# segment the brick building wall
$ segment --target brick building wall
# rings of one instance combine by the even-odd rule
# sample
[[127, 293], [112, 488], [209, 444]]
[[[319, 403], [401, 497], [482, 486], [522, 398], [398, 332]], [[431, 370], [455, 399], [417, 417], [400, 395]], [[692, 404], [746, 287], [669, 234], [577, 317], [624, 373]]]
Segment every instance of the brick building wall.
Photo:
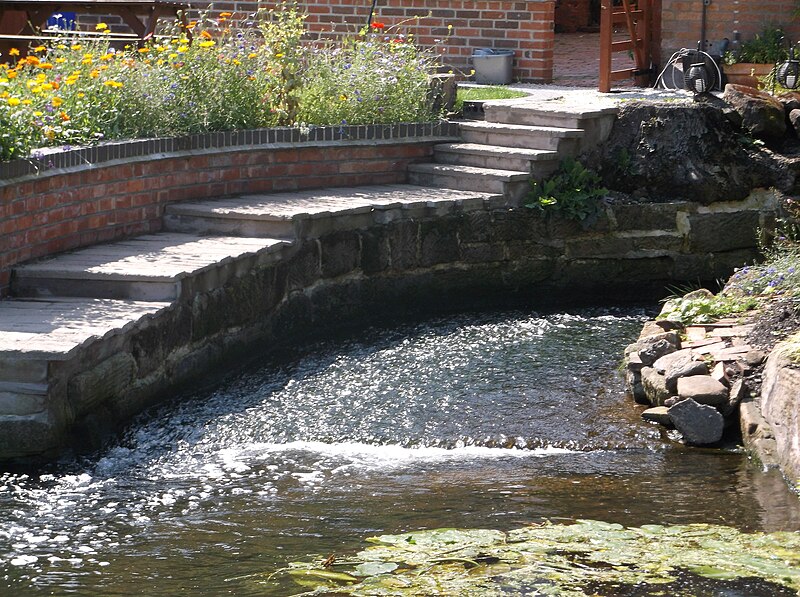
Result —
[[[768, 26], [781, 26], [787, 34], [787, 45], [790, 40], [797, 42], [800, 37], [800, 19], [794, 17], [794, 12], [798, 7], [796, 0], [713, 0], [706, 9], [706, 39], [712, 44], [726, 38], [733, 41], [737, 31], [741, 42], [748, 40]], [[682, 48], [696, 48], [701, 35], [703, 0], [661, 0], [661, 44], [662, 56], [666, 59], [676, 50]]]

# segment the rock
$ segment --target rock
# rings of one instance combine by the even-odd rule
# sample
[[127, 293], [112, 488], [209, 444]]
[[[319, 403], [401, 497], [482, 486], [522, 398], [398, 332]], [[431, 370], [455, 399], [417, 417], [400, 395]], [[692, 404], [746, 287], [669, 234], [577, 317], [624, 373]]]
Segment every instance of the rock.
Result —
[[765, 352], [761, 350], [753, 349], [744, 354], [743, 359], [744, 363], [750, 368], [754, 368], [759, 366], [763, 363], [767, 356]]
[[723, 96], [723, 100], [733, 107], [742, 117], [742, 128], [746, 130], [752, 135], [766, 141], [781, 141], [786, 132], [786, 119], [783, 104], [768, 93], [744, 86], [727, 84]]
[[683, 399], [678, 396], [671, 396], [671, 397], [664, 401], [664, 406], [669, 407], [673, 406], [682, 400]]
[[800, 137], [800, 109], [794, 109], [789, 112], [789, 121], [795, 132]]
[[668, 412], [669, 409], [665, 406], [658, 406], [643, 411], [641, 415], [644, 420], [650, 422], [654, 422], [666, 426], [672, 426], [672, 422]]
[[714, 407], [697, 403], [691, 399], [685, 399], [670, 407], [668, 411], [671, 422], [682, 435], [685, 443], [692, 445], [701, 445], [714, 444], [721, 439], [724, 428], [724, 420], [722, 416]]
[[690, 399], [700, 404], [715, 406], [724, 406], [728, 401], [728, 389], [718, 381], [707, 375], [697, 375], [679, 378], [677, 384], [678, 396], [683, 399]]
[[796, 109], [800, 109], [800, 93], [794, 92], [787, 92], [777, 96], [777, 100], [783, 105], [785, 113], [787, 114]]
[[641, 372], [637, 371], [627, 370], [625, 378], [626, 382], [626, 386], [628, 391], [636, 403], [641, 404], [649, 404], [642, 382]]
[[663, 328], [655, 321], [646, 321], [639, 335], [639, 339], [642, 339], [653, 336], [657, 336], [667, 331]]
[[794, 187], [795, 175], [787, 166], [786, 160], [771, 152], [741, 143], [739, 127], [731, 124], [720, 107], [700, 104], [692, 106], [638, 102], [622, 106], [607, 141], [583, 157], [586, 166], [600, 173], [604, 186], [613, 191], [633, 194], [651, 202], [687, 200], [706, 205], [719, 201], [737, 201], [749, 196], [752, 189], [774, 187], [788, 192]]
[[764, 467], [778, 467], [777, 445], [773, 431], [762, 415], [760, 405], [755, 399], [744, 399], [740, 405], [740, 425], [741, 433], [745, 447], [756, 455]]
[[631, 352], [627, 357], [627, 362], [626, 366], [629, 371], [636, 372], [640, 372], [644, 365], [643, 364], [637, 352]]
[[747, 394], [747, 390], [743, 379], [738, 379], [731, 384], [729, 394], [729, 398], [727, 404], [723, 405], [720, 410], [723, 415], [726, 419], [736, 412], [740, 404]]
[[794, 345], [779, 343], [773, 350], [768, 358], [764, 369], [761, 393], [761, 410], [765, 420], [771, 427], [776, 439], [779, 465], [785, 477], [794, 485], [800, 485], [800, 389], [800, 370], [793, 365], [789, 352]]
[[682, 349], [659, 358], [653, 365], [656, 370], [664, 375], [667, 389], [673, 394], [677, 394], [677, 380], [682, 377], [697, 375], [704, 375], [708, 373], [708, 368], [704, 361], [695, 359], [695, 355], [691, 349]]
[[643, 364], [648, 367], [652, 366], [657, 359], [665, 355], [676, 351], [680, 341], [675, 332], [667, 332], [648, 337], [638, 341], [637, 344], [638, 348], [637, 353]]
[[665, 400], [670, 397], [671, 394], [666, 385], [664, 376], [659, 374], [656, 370], [651, 367], [646, 367], [642, 369], [641, 376], [643, 389], [648, 403], [655, 406], [663, 405]]
[[717, 381], [726, 387], [730, 387], [730, 382], [728, 378], [727, 368], [724, 362], [717, 362], [710, 374], [711, 378]]

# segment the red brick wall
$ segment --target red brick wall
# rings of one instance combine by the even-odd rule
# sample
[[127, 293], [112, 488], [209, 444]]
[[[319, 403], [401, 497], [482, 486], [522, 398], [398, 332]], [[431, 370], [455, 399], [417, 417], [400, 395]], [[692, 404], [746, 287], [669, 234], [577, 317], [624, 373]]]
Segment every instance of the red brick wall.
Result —
[[404, 182], [408, 163], [432, 156], [432, 143], [364, 144], [346, 147], [321, 145], [288, 149], [240, 148], [207, 153], [197, 152], [64, 169], [16, 180], [0, 181], [0, 297], [8, 294], [12, 266], [20, 262], [79, 247], [159, 230], [164, 206], [169, 202], [237, 194], [290, 190], [307, 188]]
[[590, 25], [590, 0], [556, 0], [555, 7], [555, 31], [560, 32], [569, 33], [576, 32], [580, 29]]
[[[792, 15], [797, 6], [796, 0], [714, 0], [707, 8], [706, 40], [713, 43], [727, 37], [733, 42], [735, 30], [739, 32], [741, 41], [748, 40], [767, 26], [776, 25], [782, 26], [787, 34], [787, 44], [790, 39], [796, 43], [800, 37], [800, 21]], [[666, 60], [678, 48], [696, 48], [701, 35], [703, 0], [661, 0], [662, 8], [661, 20], [662, 24], [662, 55]]]

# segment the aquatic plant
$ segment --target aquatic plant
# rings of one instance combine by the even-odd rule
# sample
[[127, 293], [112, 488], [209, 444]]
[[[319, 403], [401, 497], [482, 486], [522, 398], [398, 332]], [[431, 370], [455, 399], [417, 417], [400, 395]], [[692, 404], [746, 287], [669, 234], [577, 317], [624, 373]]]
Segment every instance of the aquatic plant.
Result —
[[[580, 519], [574, 524], [543, 524], [503, 532], [496, 530], [437, 529], [368, 538], [370, 546], [351, 557], [330, 558], [324, 563], [294, 564], [282, 571], [313, 590], [303, 595], [328, 595], [334, 586], [336, 595], [370, 596], [381, 595], [468, 595], [481, 596], [519, 594], [586, 596], [585, 589], [613, 587], [616, 595], [635, 587], [640, 595], [651, 585], [656, 594], [692, 595], [691, 584], [684, 584], [688, 577], [726, 581], [757, 578], [773, 586], [776, 593], [783, 589], [800, 590], [800, 532], [744, 533], [730, 527], [709, 524], [628, 526]], [[251, 581], [268, 584], [274, 575], [252, 575]]]

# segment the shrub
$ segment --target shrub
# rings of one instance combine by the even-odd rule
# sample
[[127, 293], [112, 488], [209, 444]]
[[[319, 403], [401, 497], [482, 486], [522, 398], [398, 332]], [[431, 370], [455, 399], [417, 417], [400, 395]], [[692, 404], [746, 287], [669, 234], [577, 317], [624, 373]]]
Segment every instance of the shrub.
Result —
[[530, 200], [525, 206], [546, 212], [551, 211], [557, 212], [569, 219], [584, 221], [598, 215], [602, 205], [601, 200], [609, 191], [601, 186], [602, 181], [600, 176], [592, 170], [587, 169], [579, 162], [572, 158], [567, 158], [562, 162], [559, 170], [550, 178], [540, 181], [533, 180], [531, 191], [529, 195]]

